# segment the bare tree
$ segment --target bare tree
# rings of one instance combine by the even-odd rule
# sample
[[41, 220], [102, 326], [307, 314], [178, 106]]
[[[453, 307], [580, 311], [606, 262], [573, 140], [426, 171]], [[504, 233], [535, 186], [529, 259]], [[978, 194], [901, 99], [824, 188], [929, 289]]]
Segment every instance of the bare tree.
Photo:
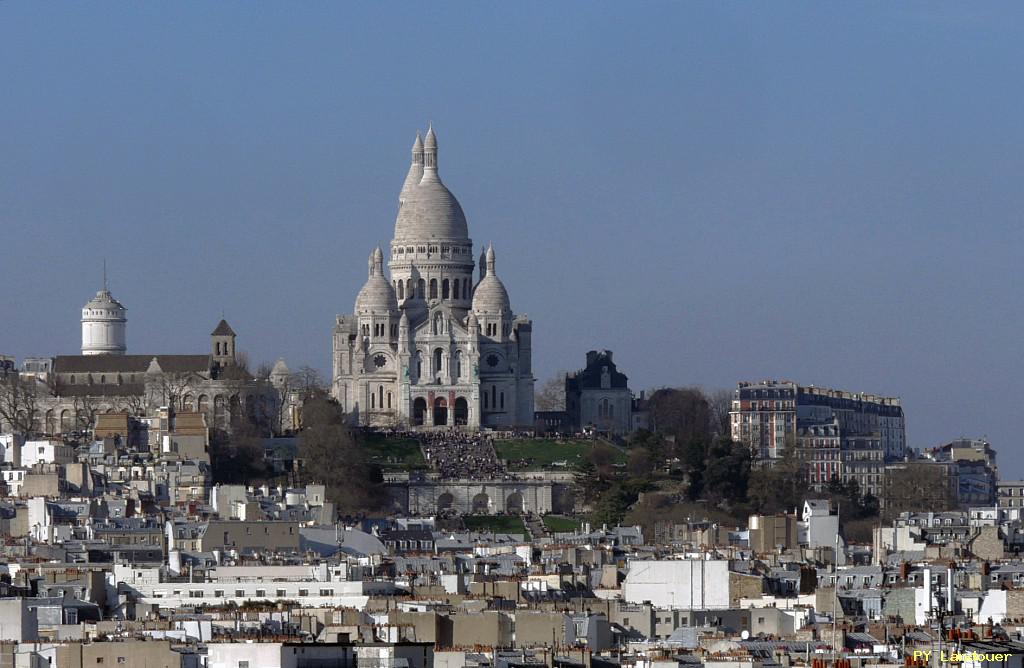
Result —
[[11, 427], [12, 431], [24, 434], [31, 433], [39, 418], [40, 412], [39, 399], [45, 392], [46, 386], [34, 380], [22, 379], [16, 372], [0, 379], [0, 419]]
[[250, 362], [248, 353], [245, 351], [237, 351], [235, 355], [235, 366], [244, 372], [249, 373]]
[[196, 380], [195, 374], [188, 372], [173, 373], [163, 372], [160, 376], [160, 381], [154, 396], [150, 397], [150, 403], [159, 406], [169, 406], [180, 409], [183, 397], [194, 384]]
[[326, 385], [323, 376], [320, 371], [308, 365], [304, 365], [299, 368], [291, 377], [289, 381], [293, 390], [298, 392], [303, 401], [307, 400], [315, 396], [324, 394], [326, 391]]
[[732, 408], [733, 391], [726, 389], [717, 389], [705, 393], [711, 413], [710, 419], [711, 423], [710, 427], [714, 436], [723, 437], [729, 437], [731, 434], [731, 423], [730, 412]]
[[537, 411], [560, 411], [565, 410], [565, 383], [566, 371], [560, 371], [543, 383], [536, 392], [535, 397], [535, 406]]
[[99, 406], [94, 397], [87, 394], [76, 395], [73, 398], [72, 403], [75, 415], [76, 423], [76, 429], [80, 431], [88, 431], [93, 429], [96, 416], [99, 412]]
[[146, 403], [143, 395], [135, 394], [130, 394], [121, 397], [117, 403], [118, 410], [126, 412], [130, 415], [137, 416], [143, 416], [146, 412]]

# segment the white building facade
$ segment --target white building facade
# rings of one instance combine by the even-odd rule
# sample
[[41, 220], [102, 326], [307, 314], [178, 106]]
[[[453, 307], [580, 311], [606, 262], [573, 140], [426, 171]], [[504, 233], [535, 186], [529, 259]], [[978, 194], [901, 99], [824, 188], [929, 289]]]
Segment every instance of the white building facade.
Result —
[[399, 197], [399, 208], [388, 263], [390, 278], [384, 273], [384, 254], [379, 247], [370, 255], [367, 281], [356, 298], [354, 314], [337, 316], [333, 334], [333, 364], [332, 393], [355, 423], [370, 425], [422, 428], [460, 426], [470, 429], [533, 424], [532, 323], [525, 315], [514, 315], [507, 292], [496, 271], [496, 255], [492, 246], [480, 255], [479, 279], [474, 281], [474, 253], [465, 215], [456, 197], [443, 185], [438, 174], [436, 135], [431, 127], [423, 142], [417, 134], [410, 169]]

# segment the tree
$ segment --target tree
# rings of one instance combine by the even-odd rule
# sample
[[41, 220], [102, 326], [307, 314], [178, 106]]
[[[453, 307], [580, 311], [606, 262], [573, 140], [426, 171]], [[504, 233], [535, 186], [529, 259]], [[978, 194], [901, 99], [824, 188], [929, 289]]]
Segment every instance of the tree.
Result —
[[718, 389], [706, 394], [710, 412], [710, 428], [713, 434], [718, 437], [731, 437], [731, 421], [730, 412], [732, 409], [733, 391], [726, 389]]
[[265, 479], [268, 475], [263, 444], [263, 437], [258, 427], [240, 415], [233, 415], [230, 436], [223, 430], [214, 431], [211, 436], [210, 447], [210, 457], [214, 483], [229, 484], [251, 484], [255, 481]]
[[658, 389], [651, 395], [648, 404], [652, 424], [659, 433], [675, 437], [677, 443], [686, 442], [695, 437], [707, 440], [711, 439], [711, 412], [708, 400], [700, 390], [695, 388], [679, 389]]
[[727, 506], [741, 502], [747, 498], [748, 486], [751, 475], [751, 455], [749, 449], [741, 443], [734, 442], [729, 439], [722, 438], [716, 440], [708, 450], [704, 475], [703, 496], [711, 502], [721, 505]]
[[0, 421], [9, 425], [12, 431], [27, 435], [32, 433], [40, 418], [40, 399], [46, 392], [46, 386], [33, 379], [23, 379], [16, 373], [10, 373], [0, 378]]
[[885, 517], [890, 518], [898, 516], [901, 512], [926, 510], [938, 512], [952, 510], [957, 507], [956, 491], [953, 486], [954, 480], [945, 464], [925, 461], [909, 462], [898, 468], [887, 467], [884, 478]]
[[565, 382], [566, 372], [560, 371], [543, 383], [535, 393], [535, 407], [537, 411], [561, 411], [565, 410]]
[[654, 468], [654, 460], [650, 451], [645, 448], [631, 448], [629, 452], [627, 469], [631, 476], [638, 478], [645, 478], [650, 476]]
[[299, 435], [299, 449], [304, 462], [302, 473], [306, 483], [318, 482], [326, 485], [328, 498], [334, 502], [339, 511], [349, 514], [359, 514], [376, 511], [384, 507], [387, 497], [379, 467], [367, 462], [356, 438], [346, 423], [344, 414], [337, 402], [321, 397], [313, 397], [303, 406], [303, 428]]
[[162, 372], [159, 375], [157, 384], [150, 386], [149, 404], [156, 406], [168, 406], [177, 409], [181, 407], [182, 399], [198, 378], [195, 374], [188, 372]]
[[752, 471], [750, 475], [748, 495], [753, 509], [760, 513], [768, 514], [792, 511], [800, 505], [807, 496], [808, 486], [802, 463], [793, 448], [786, 448], [783, 452], [783, 456], [773, 462], [771, 467], [765, 467]]
[[610, 484], [606, 475], [603, 475], [588, 456], [578, 464], [574, 473], [574, 482], [578, 492], [585, 504], [593, 504], [609, 488]]
[[301, 400], [304, 401], [316, 397], [325, 397], [327, 392], [326, 384], [320, 371], [308, 365], [304, 365], [291, 375], [289, 382], [293, 390], [297, 391]]

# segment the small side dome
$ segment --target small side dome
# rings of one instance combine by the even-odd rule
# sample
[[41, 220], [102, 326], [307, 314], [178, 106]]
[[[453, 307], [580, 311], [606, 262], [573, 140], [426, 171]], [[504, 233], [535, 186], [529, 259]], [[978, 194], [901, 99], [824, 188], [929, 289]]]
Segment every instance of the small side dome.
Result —
[[507, 314], [510, 310], [510, 302], [506, 288], [498, 277], [490, 273], [478, 285], [474, 293], [472, 307], [475, 314]]
[[371, 255], [369, 261], [369, 274], [368, 279], [358, 294], [355, 303], [355, 314], [390, 313], [398, 310], [397, 297], [393, 287], [383, 275], [383, 255], [379, 246]]
[[473, 294], [472, 309], [475, 314], [488, 314], [492, 315], [505, 314], [511, 312], [510, 303], [507, 291], [501, 280], [497, 277], [495, 269], [495, 255], [493, 247], [489, 247], [486, 253], [486, 275], [478, 284]]

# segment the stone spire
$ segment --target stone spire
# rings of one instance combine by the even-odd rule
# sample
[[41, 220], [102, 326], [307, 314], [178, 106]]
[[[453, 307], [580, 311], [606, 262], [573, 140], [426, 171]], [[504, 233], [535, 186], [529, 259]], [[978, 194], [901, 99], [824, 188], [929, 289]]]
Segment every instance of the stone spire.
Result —
[[424, 176], [428, 175], [427, 173], [432, 171], [436, 177], [438, 150], [437, 139], [431, 123], [428, 129], [424, 143]]
[[408, 174], [401, 190], [399, 198], [401, 207], [422, 178], [423, 175], [424, 151], [423, 143], [418, 130], [412, 150], [412, 160]]
[[479, 261], [479, 266], [480, 282], [487, 276], [487, 272], [486, 249], [481, 249], [481, 253]]
[[495, 254], [492, 243], [490, 244], [486, 252], [486, 267], [488, 275], [496, 275], [495, 266]]

